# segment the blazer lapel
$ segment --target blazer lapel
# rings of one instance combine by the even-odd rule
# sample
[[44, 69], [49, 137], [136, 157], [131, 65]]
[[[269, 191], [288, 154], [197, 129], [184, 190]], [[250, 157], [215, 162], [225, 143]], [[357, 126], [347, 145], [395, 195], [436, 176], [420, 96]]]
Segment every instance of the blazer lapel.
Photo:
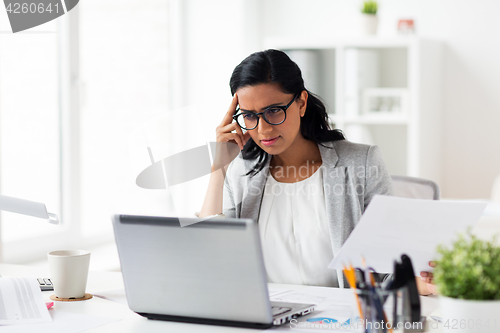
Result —
[[[261, 204], [263, 196], [266, 181], [269, 174], [269, 170], [270, 158], [269, 158], [267, 163], [262, 170], [253, 177], [247, 176], [246, 187], [241, 206], [240, 218], [250, 218], [257, 222], [259, 217]], [[253, 166], [255, 162], [246, 160], [245, 163], [247, 164], [245, 169], [250, 170]]]
[[341, 241], [341, 237], [338, 236], [342, 226], [343, 198], [345, 194], [345, 167], [337, 167], [338, 157], [332, 142], [324, 143], [328, 148], [321, 145], [318, 145], [322, 159], [322, 172], [326, 206], [326, 210], [332, 245], [335, 255], [342, 245]]
[[[335, 258], [343, 243], [344, 225], [344, 215], [345, 209], [344, 204], [346, 197], [345, 193], [347, 177], [347, 169], [343, 166], [337, 166], [338, 156], [335, 150], [333, 143], [329, 142], [323, 144], [329, 148], [318, 145], [322, 159], [322, 173], [326, 207], [332, 250]], [[337, 270], [337, 278], [340, 288], [343, 288], [346, 284], [341, 270]]]

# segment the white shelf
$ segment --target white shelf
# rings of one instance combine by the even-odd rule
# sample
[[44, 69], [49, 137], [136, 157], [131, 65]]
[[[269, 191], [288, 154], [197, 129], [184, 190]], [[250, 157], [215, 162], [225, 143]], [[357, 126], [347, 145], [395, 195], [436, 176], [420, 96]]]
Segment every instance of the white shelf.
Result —
[[310, 49], [314, 50], [333, 49], [341, 47], [370, 48], [395, 48], [408, 47], [418, 42], [419, 38], [412, 36], [401, 36], [381, 38], [377, 37], [365, 36], [367, 37], [357, 37], [342, 39], [321, 40], [312, 38], [304, 39], [288, 38], [288, 39], [268, 37], [265, 41], [266, 48], [270, 48], [286, 50], [291, 49]]
[[375, 124], [398, 124], [405, 125], [409, 124], [410, 120], [407, 116], [401, 115], [395, 115], [382, 114], [378, 115], [365, 115], [353, 117], [347, 117], [342, 121], [346, 124], [368, 124], [366, 125]]
[[[273, 48], [285, 50], [297, 62], [303, 73], [306, 87], [323, 98], [330, 114], [330, 119], [336, 128], [343, 130], [349, 139], [355, 142], [379, 145], [390, 173], [430, 179], [439, 183], [441, 175], [441, 147], [440, 138], [442, 101], [442, 43], [413, 36], [396, 36], [387, 38], [371, 37], [363, 37], [340, 39], [288, 39], [268, 38], [265, 43], [266, 48]], [[374, 111], [370, 113], [364, 113], [362, 109], [367, 103], [367, 91], [372, 89], [372, 96], [379, 87], [382, 99], [383, 92], [404, 91], [399, 112]]]

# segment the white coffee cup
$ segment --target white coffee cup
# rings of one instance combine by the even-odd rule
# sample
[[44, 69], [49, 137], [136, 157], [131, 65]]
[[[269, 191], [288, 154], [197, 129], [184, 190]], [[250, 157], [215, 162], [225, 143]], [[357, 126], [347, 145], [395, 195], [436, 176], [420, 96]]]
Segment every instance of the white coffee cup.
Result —
[[87, 281], [90, 258], [90, 252], [82, 250], [62, 250], [60, 251], [53, 251], [48, 253], [48, 262], [55, 294], [59, 298], [84, 298]]

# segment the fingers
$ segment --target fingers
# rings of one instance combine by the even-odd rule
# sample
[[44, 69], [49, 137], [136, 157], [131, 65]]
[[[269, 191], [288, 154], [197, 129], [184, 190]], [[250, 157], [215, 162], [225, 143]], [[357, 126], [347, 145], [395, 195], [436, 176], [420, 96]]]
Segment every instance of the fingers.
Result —
[[235, 126], [234, 127], [237, 133], [241, 138], [242, 144], [243, 146], [240, 147], [240, 149], [243, 149], [244, 144], [245, 146], [246, 141], [244, 137], [244, 135], [241, 128], [238, 124], [234, 123]]
[[232, 116], [235, 114], [238, 103], [238, 98], [237, 94], [235, 94], [227, 112], [224, 117], [222, 121], [216, 130], [216, 142], [232, 142], [238, 144], [241, 151], [250, 136], [244, 134], [240, 126], [235, 122], [233, 122]]
[[422, 271], [421, 273], [420, 271], [421, 280], [427, 283], [433, 283], [433, 273], [424, 271]]
[[433, 273], [424, 271], [422, 271], [421, 273], [420, 271], [421, 280], [426, 283], [429, 284], [433, 284]]
[[425, 277], [421, 277], [421, 280], [426, 283], [431, 284], [433, 284], [433, 278]]
[[[437, 288], [435, 284], [434, 285], [433, 272], [423, 271], [421, 272], [420, 273], [420, 279], [417, 279], [417, 284], [419, 288], [419, 293], [421, 290], [423, 291], [422, 295], [437, 294], [438, 294]], [[430, 261], [429, 264], [430, 267], [436, 267], [437, 263], [433, 261]]]
[[240, 150], [243, 149], [244, 144], [243, 143], [242, 137], [237, 133], [233, 133], [229, 132], [231, 133], [222, 133], [219, 135], [217, 135], [216, 141], [219, 142], [230, 142], [235, 143], [239, 146]]
[[237, 94], [235, 94], [227, 112], [224, 117], [220, 125], [220, 126], [224, 126], [228, 124], [232, 123], [233, 120], [232, 116], [235, 114], [236, 108], [238, 104], [238, 98]]
[[243, 141], [241, 137], [238, 133], [231, 133], [229, 134], [233, 135], [233, 139], [238, 145], [240, 149], [241, 150], [242, 150], [244, 145]]
[[[433, 274], [432, 272], [422, 271], [421, 273], [420, 271], [421, 280], [426, 283], [429, 284], [433, 284]], [[430, 267], [436, 267], [436, 263], [435, 261], [431, 261], [428, 263]]]
[[431, 293], [437, 295], [435, 294], [439, 294], [438, 293], [437, 287], [433, 284], [428, 284], [427, 287], [428, 291]]
[[[216, 142], [229, 142], [233, 141], [238, 144], [241, 151], [245, 143], [246, 143], [245, 136], [242, 131], [241, 127], [236, 123], [231, 123], [224, 126], [217, 127], [216, 134]], [[234, 130], [237, 133], [233, 133]], [[234, 138], [238, 137], [238, 139]]]
[[430, 295], [431, 293], [428, 289], [428, 284], [424, 283], [421, 279], [416, 279], [417, 288], [420, 295], [425, 296]]
[[[247, 141], [251, 138], [250, 133], [247, 131], [244, 133], [239, 125], [235, 123], [235, 128], [237, 133], [241, 136], [243, 144], [243, 146], [246, 145]], [[243, 149], [242, 147], [241, 149]]]
[[251, 137], [249, 132], [247, 132], [249, 131], [245, 132], [243, 136], [244, 144], [246, 144], [246, 143]]

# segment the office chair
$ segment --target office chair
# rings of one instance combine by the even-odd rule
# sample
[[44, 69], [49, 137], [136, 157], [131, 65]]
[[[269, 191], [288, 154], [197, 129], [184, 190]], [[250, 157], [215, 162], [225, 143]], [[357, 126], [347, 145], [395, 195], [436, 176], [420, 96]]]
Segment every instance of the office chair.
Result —
[[395, 175], [391, 175], [392, 181], [393, 183], [394, 195], [399, 197], [414, 198], [425, 199], [440, 200], [440, 191], [438, 186], [435, 182], [430, 180], [412, 177]]

